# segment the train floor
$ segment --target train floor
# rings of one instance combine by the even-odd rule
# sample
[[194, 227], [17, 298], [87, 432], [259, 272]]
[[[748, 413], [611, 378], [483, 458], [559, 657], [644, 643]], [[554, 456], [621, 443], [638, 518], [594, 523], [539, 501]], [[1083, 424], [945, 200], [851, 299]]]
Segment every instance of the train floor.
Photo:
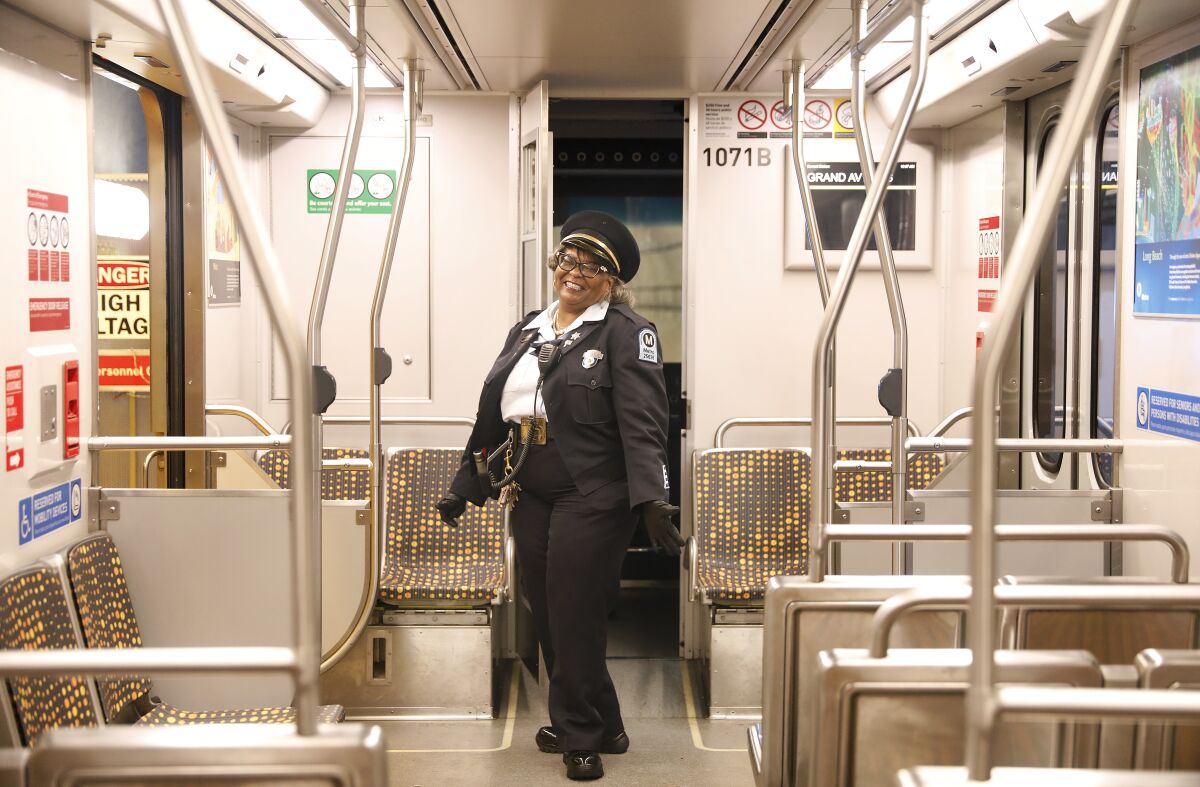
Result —
[[[623, 755], [604, 755], [605, 784], [647, 786], [696, 785], [753, 786], [746, 745], [747, 721], [711, 720], [699, 717], [701, 686], [699, 667], [677, 658], [675, 610], [677, 601], [676, 588], [626, 588], [610, 627], [608, 665], [620, 697], [631, 749]], [[548, 722], [545, 689], [518, 660], [502, 665], [504, 687], [495, 720], [457, 722], [383, 722], [389, 753], [390, 784], [396, 787], [439, 787], [443, 785], [535, 785], [568, 784], [561, 756], [538, 752], [533, 740], [538, 728]]]

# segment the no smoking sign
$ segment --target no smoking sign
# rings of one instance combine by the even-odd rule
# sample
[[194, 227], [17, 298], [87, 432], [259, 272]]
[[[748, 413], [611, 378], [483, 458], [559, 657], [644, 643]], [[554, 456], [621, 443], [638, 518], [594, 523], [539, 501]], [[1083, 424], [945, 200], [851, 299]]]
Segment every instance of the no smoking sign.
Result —
[[768, 113], [766, 106], [758, 100], [750, 99], [741, 104], [737, 113], [738, 123], [745, 129], [751, 131], [759, 130], [767, 123]]

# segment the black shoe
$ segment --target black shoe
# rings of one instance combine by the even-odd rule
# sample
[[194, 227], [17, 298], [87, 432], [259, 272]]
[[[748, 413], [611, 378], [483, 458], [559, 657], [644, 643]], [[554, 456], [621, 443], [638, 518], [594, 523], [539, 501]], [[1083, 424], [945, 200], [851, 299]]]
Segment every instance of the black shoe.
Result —
[[589, 780], [601, 778], [604, 774], [601, 758], [595, 751], [573, 751], [563, 754], [563, 760], [566, 765], [566, 774], [569, 779], [576, 780]]
[[[547, 753], [563, 753], [558, 737], [558, 733], [551, 726], [543, 726], [538, 731], [535, 737], [535, 741], [540, 751]], [[630, 742], [627, 734], [623, 731], [616, 735], [603, 741], [599, 750], [600, 753], [615, 754], [622, 754], [629, 750]]]

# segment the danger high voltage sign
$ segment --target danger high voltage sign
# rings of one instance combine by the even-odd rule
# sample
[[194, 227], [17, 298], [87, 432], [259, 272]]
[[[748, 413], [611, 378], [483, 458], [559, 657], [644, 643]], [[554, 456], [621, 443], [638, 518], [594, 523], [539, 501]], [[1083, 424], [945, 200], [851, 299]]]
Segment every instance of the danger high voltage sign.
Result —
[[149, 339], [150, 322], [149, 262], [142, 259], [111, 259], [99, 259], [97, 267], [98, 311], [98, 336], [102, 339]]

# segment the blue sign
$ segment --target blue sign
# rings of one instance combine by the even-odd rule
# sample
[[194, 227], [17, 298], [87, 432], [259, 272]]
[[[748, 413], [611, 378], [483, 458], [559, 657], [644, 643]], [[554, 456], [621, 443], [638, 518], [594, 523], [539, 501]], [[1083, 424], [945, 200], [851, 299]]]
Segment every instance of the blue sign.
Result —
[[19, 544], [24, 544], [80, 519], [82, 512], [82, 488], [80, 479], [76, 479], [22, 499], [18, 503]]
[[1140, 314], [1183, 316], [1200, 316], [1200, 238], [1156, 243], [1136, 243], [1135, 248], [1134, 279], [1135, 283], [1133, 312]]
[[1195, 396], [1147, 388], [1139, 386], [1137, 396], [1137, 427], [1142, 429], [1200, 442], [1200, 396]]

